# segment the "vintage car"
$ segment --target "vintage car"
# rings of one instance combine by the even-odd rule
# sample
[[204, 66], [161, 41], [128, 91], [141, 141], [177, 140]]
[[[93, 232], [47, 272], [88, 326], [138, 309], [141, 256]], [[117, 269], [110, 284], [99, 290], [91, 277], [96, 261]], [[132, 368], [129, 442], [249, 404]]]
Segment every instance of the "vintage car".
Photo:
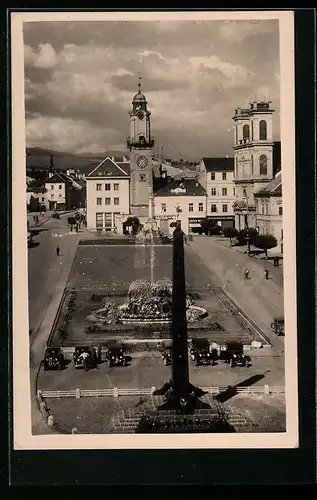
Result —
[[248, 366], [250, 360], [249, 356], [245, 356], [243, 349], [243, 344], [239, 342], [230, 342], [226, 344], [226, 348], [221, 354], [222, 360], [223, 358], [225, 362], [229, 363], [230, 367], [241, 366], [243, 367]]
[[271, 327], [274, 333], [275, 333], [278, 335], [284, 335], [284, 317], [275, 317], [272, 323], [271, 322]]
[[126, 366], [127, 362], [126, 358], [124, 354], [124, 347], [120, 345], [112, 345], [114, 346], [109, 346], [106, 352], [105, 358], [108, 363], [108, 366], [111, 367], [116, 365], [119, 366]]
[[196, 362], [196, 366], [204, 364], [208, 365], [212, 363], [213, 359], [210, 352], [209, 341], [203, 338], [193, 338], [191, 343], [190, 352], [190, 356], [193, 361]]
[[64, 368], [65, 362], [63, 353], [62, 348], [58, 347], [59, 348], [47, 347], [45, 351], [44, 359], [43, 362], [44, 366], [44, 370], [55, 370], [53, 369], [60, 370]]
[[161, 355], [163, 360], [163, 364], [166, 366], [171, 364], [172, 362], [172, 347], [170, 346], [164, 346], [163, 351]]
[[74, 351], [73, 358], [74, 364], [76, 369], [79, 368], [83, 368], [87, 371], [92, 368], [96, 367], [98, 363], [98, 357], [100, 360], [101, 352], [99, 355], [98, 349], [88, 346], [76, 346]]

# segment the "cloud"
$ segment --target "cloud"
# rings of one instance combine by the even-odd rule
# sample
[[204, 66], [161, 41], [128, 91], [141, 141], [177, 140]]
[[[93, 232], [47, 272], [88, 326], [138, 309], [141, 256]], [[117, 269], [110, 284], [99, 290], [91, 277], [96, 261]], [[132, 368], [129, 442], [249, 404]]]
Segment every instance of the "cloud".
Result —
[[163, 144], [168, 155], [196, 159], [204, 155], [219, 156], [232, 153], [232, 134], [228, 132], [232, 125], [232, 112], [239, 105], [245, 106], [254, 95], [268, 91], [276, 110], [275, 129], [278, 139], [279, 125], [279, 81], [278, 34], [276, 22], [262, 21], [258, 24], [247, 22], [185, 22], [101, 22], [25, 23], [25, 78], [27, 133], [28, 145], [43, 145], [70, 151], [87, 151], [98, 152], [104, 148], [115, 149], [121, 144], [123, 148], [129, 131], [129, 111], [133, 95], [137, 92], [138, 72], [142, 77], [142, 90], [145, 94], [151, 111], [152, 130], [159, 144]]

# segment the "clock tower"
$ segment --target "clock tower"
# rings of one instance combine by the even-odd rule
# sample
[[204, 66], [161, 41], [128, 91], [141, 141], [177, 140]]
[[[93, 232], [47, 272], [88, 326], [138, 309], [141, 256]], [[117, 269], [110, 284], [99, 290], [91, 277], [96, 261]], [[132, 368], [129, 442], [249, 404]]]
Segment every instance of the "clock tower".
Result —
[[154, 145], [154, 140], [151, 136], [150, 118], [151, 112], [148, 110], [146, 98], [141, 91], [141, 79], [139, 76], [138, 92], [134, 97], [132, 103], [132, 108], [129, 113], [130, 117], [130, 135], [127, 140], [127, 145], [130, 150], [130, 207], [131, 215], [144, 219], [149, 217], [149, 208], [151, 194], [153, 189], [152, 149]]

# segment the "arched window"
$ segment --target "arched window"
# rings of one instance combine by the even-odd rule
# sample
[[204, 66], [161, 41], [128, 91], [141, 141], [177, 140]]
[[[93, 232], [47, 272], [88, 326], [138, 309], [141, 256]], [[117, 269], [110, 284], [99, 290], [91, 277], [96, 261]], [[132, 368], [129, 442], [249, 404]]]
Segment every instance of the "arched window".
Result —
[[243, 139], [250, 139], [250, 128], [248, 124], [245, 124], [243, 127]]
[[235, 143], [238, 144], [238, 128], [236, 124], [235, 129]]
[[267, 159], [266, 155], [261, 155], [260, 158], [260, 175], [267, 175]]
[[245, 188], [243, 188], [243, 197], [247, 197], [247, 192]]
[[254, 173], [254, 161], [253, 154], [251, 154], [251, 174], [253, 177]]
[[251, 123], [251, 139], [253, 142], [254, 136], [253, 122], [253, 120]]
[[260, 140], [267, 140], [267, 122], [265, 120], [261, 120], [259, 124], [259, 135]]

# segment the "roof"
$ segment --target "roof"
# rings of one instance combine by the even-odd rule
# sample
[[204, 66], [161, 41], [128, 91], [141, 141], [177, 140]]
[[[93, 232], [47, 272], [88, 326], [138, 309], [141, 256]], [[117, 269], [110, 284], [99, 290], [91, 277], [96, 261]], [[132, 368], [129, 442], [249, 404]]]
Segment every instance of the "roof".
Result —
[[247, 208], [247, 205], [245, 201], [241, 200], [238, 200], [233, 203], [233, 208], [236, 209], [243, 209]]
[[185, 179], [183, 180], [173, 180], [169, 182], [163, 187], [158, 190], [158, 191], [153, 195], [157, 197], [162, 196], [206, 196], [206, 191], [201, 184], [197, 182], [193, 179]]
[[279, 172], [272, 181], [271, 181], [263, 188], [262, 188], [254, 193], [254, 196], [260, 197], [263, 196], [282, 196], [282, 176], [281, 172]]
[[51, 183], [51, 184], [58, 183], [65, 183], [70, 182], [70, 178], [69, 180], [63, 173], [56, 173], [51, 176], [52, 177], [47, 178], [45, 182], [48, 184]]
[[117, 162], [113, 161], [110, 157], [107, 157], [94, 168], [91, 171], [88, 175], [88, 178], [108, 177], [112, 176], [113, 177], [118, 177], [129, 178], [130, 170], [130, 162]]
[[233, 172], [234, 170], [234, 158], [230, 157], [230, 158], [225, 157], [221, 158], [207, 157], [203, 157], [202, 160], [203, 161], [206, 168], [207, 172], [228, 172], [226, 171]]

